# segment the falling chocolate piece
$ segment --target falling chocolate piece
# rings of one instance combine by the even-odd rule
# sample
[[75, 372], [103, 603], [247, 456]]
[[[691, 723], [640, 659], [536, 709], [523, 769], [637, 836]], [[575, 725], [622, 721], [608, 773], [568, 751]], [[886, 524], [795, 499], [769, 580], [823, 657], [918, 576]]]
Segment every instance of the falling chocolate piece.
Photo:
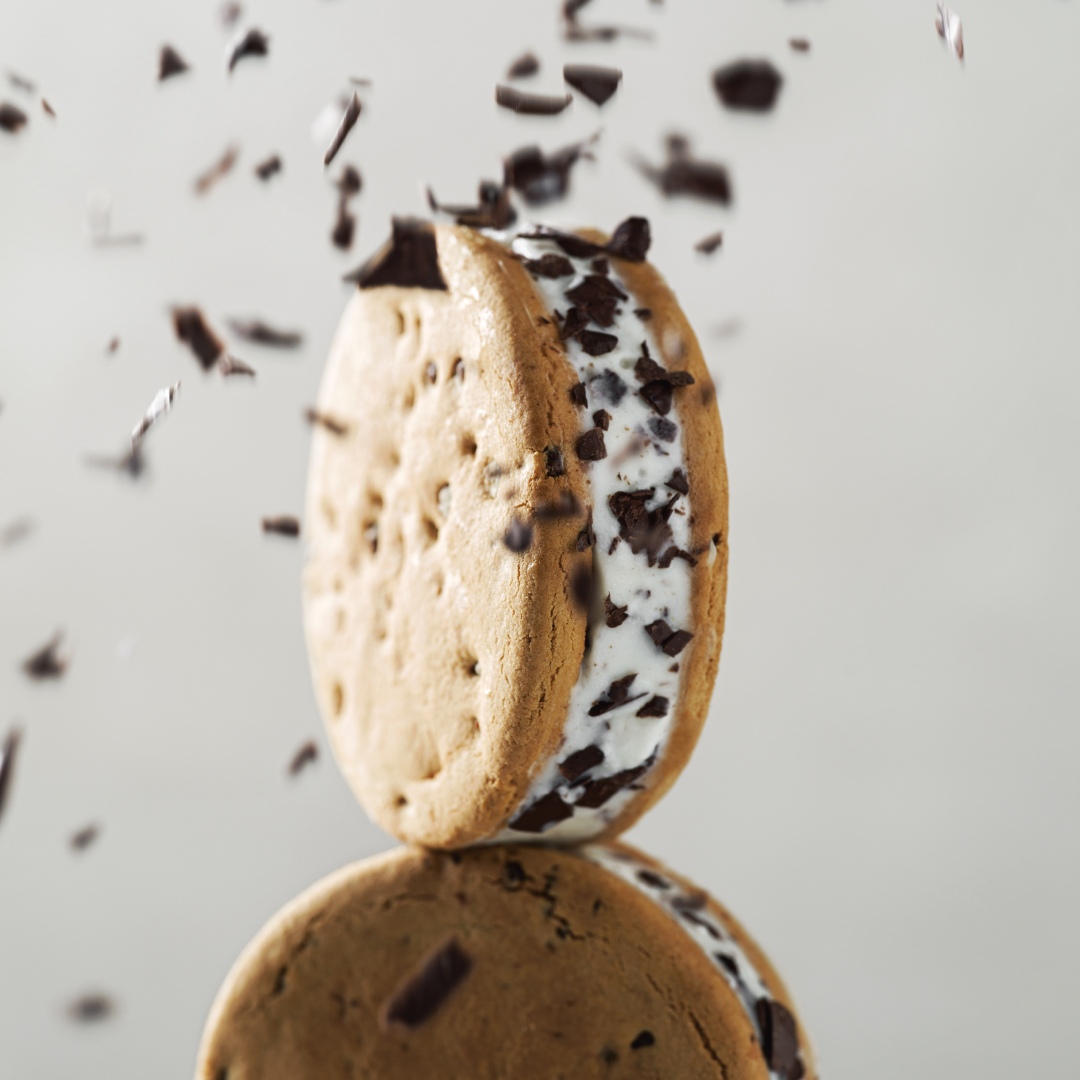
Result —
[[225, 351], [225, 346], [208, 324], [199, 307], [174, 308], [172, 312], [173, 323], [175, 332], [180, 341], [188, 345], [205, 371], [211, 370], [217, 363], [218, 359]]
[[358, 94], [354, 91], [331, 143], [324, 154], [324, 167], [329, 166], [335, 157], [360, 116], [362, 107]]
[[516, 213], [511, 204], [507, 188], [492, 181], [481, 181], [478, 190], [478, 202], [476, 206], [439, 204], [431, 189], [427, 188], [427, 199], [432, 212], [449, 214], [454, 217], [456, 224], [479, 229], [487, 228], [502, 229], [509, 227], [516, 219]]
[[584, 159], [593, 160], [588, 148], [600, 137], [598, 132], [589, 138], [567, 146], [550, 154], [544, 154], [540, 147], [533, 145], [520, 148], [504, 159], [504, 184], [520, 193], [529, 205], [542, 205], [565, 196], [569, 192], [571, 170], [578, 161]]
[[726, 205], [732, 201], [731, 183], [726, 168], [721, 164], [694, 159], [690, 154], [687, 141], [682, 136], [670, 136], [667, 141], [668, 160], [663, 167], [656, 167], [641, 159], [633, 159], [637, 168], [667, 196], [688, 195]]
[[964, 58], [964, 47], [962, 26], [959, 17], [944, 4], [939, 2], [937, 6], [937, 12], [935, 20], [935, 27], [938, 34], [946, 44], [951, 54], [955, 56], [962, 62]]
[[117, 457], [110, 457], [102, 455], [88, 455], [85, 459], [85, 463], [92, 466], [113, 469], [120, 472], [126, 473], [133, 479], [137, 479], [146, 470], [146, 459], [140, 444], [128, 448], [124, 453]]
[[585, 6], [588, 0], [564, 0], [562, 9], [564, 38], [569, 42], [613, 41], [621, 36], [634, 37], [647, 40], [652, 38], [652, 32], [643, 29], [613, 25], [600, 25], [586, 26], [581, 24], [577, 16], [578, 11]]
[[644, 261], [651, 243], [651, 232], [648, 220], [642, 217], [631, 217], [618, 224], [606, 247], [607, 252], [614, 257], [633, 262], [640, 262]]
[[618, 606], [613, 603], [609, 593], [604, 600], [605, 623], [610, 628], [615, 628], [621, 625], [627, 618], [627, 605]]
[[567, 780], [572, 781], [581, 776], [590, 769], [603, 762], [605, 758], [603, 751], [597, 745], [590, 745], [569, 755], [558, 764], [559, 773]]
[[288, 768], [288, 775], [295, 777], [306, 767], [318, 760], [318, 747], [314, 741], [309, 741], [301, 745], [290, 761]]
[[231, 73], [241, 59], [252, 56], [267, 56], [269, 51], [269, 38], [262, 32], [255, 28], [251, 28], [245, 33], [234, 39], [227, 51], [227, 61], [228, 71]]
[[723, 232], [716, 232], [703, 238], [695, 244], [695, 250], [704, 254], [712, 254], [722, 246], [723, 240]]
[[391, 285], [445, 291], [447, 287], [439, 267], [435, 233], [432, 224], [418, 219], [394, 217], [392, 221], [392, 236], [364, 265], [343, 279], [357, 283], [361, 289]]
[[0, 746], [0, 820], [2, 820], [4, 811], [12, 787], [17, 754], [21, 743], [22, 735], [21, 728], [13, 727], [9, 731]]
[[602, 106], [614, 95], [622, 78], [622, 73], [619, 69], [599, 66], [570, 64], [563, 67], [564, 80], [595, 104]]
[[355, 232], [356, 218], [348, 209], [345, 199], [339, 199], [338, 211], [331, 237], [332, 243], [339, 248], [346, 251], [351, 248]]
[[257, 177], [264, 182], [269, 180], [273, 176], [282, 170], [283, 166], [281, 158], [276, 154], [269, 157], [255, 166], [254, 171]]
[[513, 61], [507, 72], [507, 79], [523, 78], [536, 74], [540, 68], [540, 63], [537, 57], [531, 52], [526, 52]]
[[504, 534], [503, 543], [510, 551], [519, 554], [527, 550], [531, 545], [533, 533], [533, 529], [530, 524], [515, 517], [511, 521]]
[[179, 381], [171, 386], [159, 390], [151, 402], [144, 415], [134, 428], [131, 435], [132, 446], [136, 447], [148, 431], [158, 420], [161, 416], [171, 411], [172, 404], [179, 392], [180, 384]]
[[255, 369], [243, 361], [226, 352], [219, 356], [216, 367], [220, 375], [224, 377], [239, 376], [256, 377]]
[[792, 50], [799, 52], [807, 52], [811, 49], [811, 44], [809, 40], [805, 38], [791, 38], [789, 41], [789, 45]]
[[526, 93], [509, 86], [500, 84], [496, 86], [495, 97], [497, 105], [521, 115], [557, 115], [569, 106], [573, 99], [569, 94], [562, 97]]
[[163, 80], [190, 70], [189, 66], [172, 46], [166, 45], [161, 48], [159, 59], [159, 82]]
[[508, 827], [514, 831], [530, 833], [541, 833], [550, 825], [565, 820], [573, 815], [573, 807], [565, 803], [558, 791], [552, 791], [534, 802], [509, 823]]
[[545, 458], [546, 476], [550, 478], [556, 478], [565, 474], [565, 465], [562, 450], [558, 447], [554, 446], [550, 446], [544, 449]]
[[50, 117], [55, 119], [57, 114], [51, 105], [45, 98], [41, 98], [41, 105], [44, 112]]
[[21, 666], [27, 676], [36, 681], [59, 678], [64, 675], [70, 663], [70, 656], [62, 650], [63, 632], [59, 630], [51, 640], [26, 659]]
[[314, 408], [310, 407], [305, 410], [304, 417], [310, 424], [320, 426], [332, 434], [341, 437], [348, 433], [349, 427], [346, 423]]
[[81, 996], [68, 1006], [68, 1014], [72, 1020], [81, 1023], [91, 1023], [98, 1022], [108, 1019], [115, 1010], [115, 1005], [109, 996], [102, 993], [94, 993]]
[[796, 1019], [781, 1002], [766, 998], [759, 998], [754, 1004], [761, 1035], [762, 1050], [770, 1070], [786, 1080], [796, 1080], [803, 1075], [803, 1067], [799, 1057], [799, 1045]]
[[380, 1024], [384, 1031], [397, 1023], [411, 1030], [420, 1026], [438, 1011], [444, 1002], [472, 970], [473, 962], [455, 938], [451, 938], [426, 958], [417, 969], [398, 988], [380, 1011]]
[[721, 102], [730, 109], [761, 112], [772, 110], [784, 78], [769, 61], [744, 59], [732, 62], [715, 70], [712, 77], [714, 88]]
[[237, 146], [228, 146], [221, 157], [196, 178], [194, 186], [197, 194], [202, 195], [206, 193], [234, 168], [240, 151]]
[[21, 109], [7, 102], [2, 102], [0, 106], [0, 129], [14, 134], [20, 131], [28, 122], [28, 117]]
[[75, 851], [83, 851], [96, 841], [100, 834], [100, 827], [96, 824], [92, 823], [73, 833], [69, 840], [69, 847]]
[[236, 336], [253, 343], [270, 347], [288, 349], [298, 348], [303, 343], [303, 334], [297, 331], [279, 330], [258, 319], [246, 320], [229, 319], [229, 327]]
[[295, 516], [287, 515], [262, 518], [262, 529], [264, 533], [295, 537], [300, 536], [301, 526], [300, 522]]

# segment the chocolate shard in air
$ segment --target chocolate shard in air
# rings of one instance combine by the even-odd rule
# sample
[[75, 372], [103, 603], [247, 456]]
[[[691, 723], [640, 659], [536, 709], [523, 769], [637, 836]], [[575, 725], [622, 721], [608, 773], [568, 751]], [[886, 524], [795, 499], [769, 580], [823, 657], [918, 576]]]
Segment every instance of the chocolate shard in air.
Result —
[[510, 80], [532, 76], [540, 70], [540, 63], [537, 57], [531, 51], [523, 54], [513, 61], [508, 69], [506, 78]]
[[158, 80], [163, 81], [173, 76], [181, 74], [190, 70], [189, 66], [174, 48], [168, 44], [160, 49]]
[[308, 423], [321, 427], [333, 435], [341, 437], [347, 434], [349, 430], [349, 425], [333, 416], [309, 406], [305, 411], [304, 416]]
[[292, 349], [300, 347], [303, 341], [303, 335], [298, 331], [276, 329], [259, 319], [245, 320], [229, 319], [229, 327], [236, 336], [253, 343], [275, 348]]
[[143, 416], [133, 429], [131, 436], [132, 447], [136, 448], [150, 428], [164, 415], [171, 411], [172, 405], [180, 389], [180, 381], [157, 392]]
[[521, 115], [557, 115], [568, 107], [573, 100], [571, 95], [559, 96], [549, 96], [522, 92], [513, 87], [500, 84], [496, 86], [495, 97], [497, 105]]
[[803, 1076], [804, 1068], [799, 1057], [799, 1044], [796, 1020], [790, 1011], [780, 1002], [766, 998], [759, 998], [754, 1005], [761, 1034], [762, 1050], [770, 1070], [786, 1080], [798, 1080]]
[[63, 639], [63, 631], [58, 631], [53, 638], [23, 661], [22, 667], [25, 674], [35, 681], [60, 678], [64, 675], [70, 663], [70, 656], [62, 649]]
[[637, 168], [667, 196], [687, 195], [726, 205], [731, 203], [733, 195], [730, 179], [726, 167], [718, 163], [708, 162], [692, 157], [687, 140], [681, 136], [673, 135], [666, 140], [668, 159], [663, 166], [657, 167], [639, 158], [633, 159]]
[[950, 53], [955, 56], [962, 62], [964, 58], [964, 47], [962, 26], [959, 17], [944, 4], [939, 2], [937, 6], [937, 12], [935, 20], [935, 27], [939, 36], [946, 44]]
[[12, 789], [16, 760], [22, 737], [22, 732], [20, 728], [14, 727], [9, 731], [0, 745], [0, 820], [2, 820], [5, 808]]
[[221, 157], [210, 166], [196, 178], [194, 186], [197, 194], [202, 195], [206, 193], [222, 179], [231, 172], [235, 165], [239, 155], [239, 148], [233, 145], [226, 148]]
[[811, 47], [809, 39], [801, 37], [789, 38], [789, 45], [792, 50], [805, 53], [809, 51]]
[[472, 970], [473, 961], [453, 936], [429, 955], [414, 972], [407, 977], [379, 1012], [381, 1025], [384, 1031], [396, 1024], [411, 1029], [418, 1027], [433, 1016]]
[[762, 112], [772, 110], [783, 82], [782, 74], [767, 60], [742, 59], [715, 69], [712, 78], [714, 88], [721, 102], [728, 108], [737, 110]]
[[295, 777], [305, 768], [318, 760], [318, 747], [314, 741], [307, 741], [299, 747], [291, 759], [288, 768], [288, 775]]
[[476, 206], [440, 204], [431, 189], [427, 188], [427, 200], [432, 212], [450, 214], [458, 225], [479, 229], [489, 228], [502, 229], [509, 227], [516, 219], [516, 212], [511, 204], [507, 188], [492, 181], [486, 180], [480, 182], [478, 190], [478, 202]]
[[533, 803], [509, 823], [509, 828], [515, 831], [530, 833], [541, 833], [551, 825], [573, 816], [573, 807], [564, 802], [558, 791], [551, 791]]
[[718, 231], [703, 238], [695, 244], [695, 250], [704, 254], [712, 254], [722, 246], [723, 240], [723, 231]]
[[199, 308], [192, 306], [174, 308], [172, 312], [174, 330], [179, 340], [188, 345], [205, 371], [209, 371], [215, 367], [220, 356], [225, 353], [225, 345], [210, 327]]
[[261, 180], [265, 182], [282, 170], [283, 166], [282, 159], [276, 153], [257, 164], [254, 169], [256, 176]]
[[74, 851], [84, 851], [94, 843], [98, 838], [100, 834], [100, 827], [96, 824], [92, 823], [74, 832], [69, 839], [69, 847]]
[[93, 993], [83, 995], [72, 1002], [68, 1007], [68, 1015], [74, 1021], [80, 1023], [92, 1023], [104, 1021], [114, 1013], [116, 1005], [108, 995], [101, 993]]
[[236, 37], [230, 44], [227, 50], [227, 62], [228, 72], [232, 72], [241, 59], [254, 56], [264, 57], [268, 55], [269, 49], [269, 38], [261, 31], [256, 28], [252, 28]]
[[569, 64], [563, 67], [564, 80], [571, 86], [597, 105], [603, 105], [614, 95], [622, 78], [621, 69], [590, 65]]
[[354, 91], [335, 134], [324, 155], [324, 167], [329, 166], [336, 156], [358, 119], [362, 110], [362, 106], [358, 94]]
[[21, 109], [7, 102], [2, 102], [0, 106], [0, 129], [13, 134], [19, 132], [28, 122], [28, 117]]
[[644, 262], [651, 243], [651, 232], [648, 220], [643, 217], [629, 217], [617, 226], [606, 246], [606, 251], [613, 257], [633, 262]]
[[256, 377], [255, 369], [243, 361], [226, 352], [219, 357], [216, 366], [219, 373], [224, 377], [239, 376]]
[[392, 221], [392, 236], [371, 258], [355, 271], [345, 277], [346, 281], [354, 282], [362, 289], [386, 286], [412, 287], [446, 291], [447, 287], [439, 266], [435, 232], [431, 223], [417, 219], [395, 217]]
[[300, 536], [301, 526], [299, 519], [290, 515], [280, 515], [262, 518], [262, 531], [265, 533], [281, 535], [291, 537], [296, 537]]
[[582, 159], [593, 160], [589, 147], [599, 138], [599, 133], [547, 155], [536, 145], [520, 148], [504, 159], [504, 184], [520, 193], [529, 205], [542, 205], [563, 197], [569, 192], [571, 172], [574, 165]]

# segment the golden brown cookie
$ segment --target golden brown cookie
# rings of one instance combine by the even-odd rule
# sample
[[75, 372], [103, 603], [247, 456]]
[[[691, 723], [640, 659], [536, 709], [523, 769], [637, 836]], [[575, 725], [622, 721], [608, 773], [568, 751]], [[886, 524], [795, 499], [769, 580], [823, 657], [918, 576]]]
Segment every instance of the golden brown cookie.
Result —
[[649, 226], [631, 218], [611, 238], [528, 227], [506, 234], [396, 220], [392, 240], [355, 275], [359, 288], [345, 311], [323, 378], [317, 409], [336, 423], [315, 430], [306, 516], [311, 549], [305, 576], [305, 623], [318, 697], [339, 763], [358, 798], [380, 824], [402, 840], [449, 848], [492, 839], [577, 841], [622, 831], [663, 793], [686, 763], [705, 718], [719, 656], [727, 562], [727, 488], [716, 396], [696, 339], [663, 280], [645, 260]]
[[345, 868], [312, 888], [274, 917], [242, 954], [217, 996], [200, 1047], [197, 1080], [285, 1080], [354, 1077], [358, 1080], [540, 1080], [636, 1077], [690, 1080], [815, 1080], [814, 1061], [789, 995], [768, 959], [727, 911], [689, 883], [634, 849], [618, 844], [565, 850], [537, 846], [495, 846], [456, 853], [403, 849]]

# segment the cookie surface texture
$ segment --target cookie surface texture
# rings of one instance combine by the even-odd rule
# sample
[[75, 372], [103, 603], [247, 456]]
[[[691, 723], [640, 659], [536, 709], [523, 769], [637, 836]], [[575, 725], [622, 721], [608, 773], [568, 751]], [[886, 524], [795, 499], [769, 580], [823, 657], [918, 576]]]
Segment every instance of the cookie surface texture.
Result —
[[[242, 954], [220, 991], [205, 1029], [196, 1080], [288, 1080], [348, 1076], [370, 1080], [534, 1078], [723, 1078], [727, 1080], [813, 1080], [817, 1073], [792, 1003], [773, 967], [730, 915], [687, 883], [633, 850], [617, 845], [590, 857], [528, 844], [453, 853], [404, 849], [346, 868], [313, 887], [272, 919]], [[713, 927], [715, 950], [741, 958], [743, 984], [736, 982], [651, 895], [602, 865], [604, 859], [629, 860], [630, 872], [650, 876], [690, 906], [696, 919]], [[768, 987], [755, 1001], [744, 1001], [740, 984]], [[766, 1059], [759, 1016], [765, 1020], [772, 1062]]]

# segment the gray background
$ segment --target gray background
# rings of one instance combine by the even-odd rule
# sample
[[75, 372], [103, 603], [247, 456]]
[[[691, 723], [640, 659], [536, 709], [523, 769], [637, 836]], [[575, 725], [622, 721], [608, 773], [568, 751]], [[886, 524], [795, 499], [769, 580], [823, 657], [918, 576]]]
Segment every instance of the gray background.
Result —
[[[421, 181], [446, 199], [466, 200], [506, 153], [530, 141], [551, 149], [603, 127], [596, 163], [582, 163], [554, 220], [610, 227], [631, 212], [653, 220], [653, 257], [679, 293], [719, 382], [731, 477], [731, 574], [727, 636], [711, 721], [680, 784], [629, 837], [725, 899], [772, 952], [797, 994], [829, 1080], [1069, 1075], [1080, 995], [1080, 868], [1077, 861], [1078, 413], [1080, 9], [1062, 0], [963, 0], [968, 60], [963, 67], [935, 39], [932, 2], [599, 1], [584, 16], [652, 27], [655, 41], [571, 46], [559, 41], [555, 3], [275, 0], [249, 4], [246, 20], [271, 34], [271, 55], [225, 74], [214, 2], [0, 2], [0, 63], [35, 79], [59, 118], [4, 84], [0, 96], [29, 108], [30, 128], [0, 146], [0, 526], [30, 514], [36, 532], [0, 554], [0, 734], [18, 720], [27, 732], [0, 838], [0, 1076], [186, 1078], [210, 1000], [236, 953], [273, 910], [328, 871], [392, 844], [358, 810], [326, 754], [307, 671], [298, 597], [303, 544], [259, 534], [260, 515], [301, 511], [309, 432], [303, 422], [347, 288], [338, 279], [384, 238], [390, 212], [422, 212]], [[168, 306], [193, 301], [221, 328], [229, 315], [257, 315], [307, 332], [302, 352], [283, 356], [237, 342], [235, 352], [259, 369], [255, 383], [204, 376], [171, 334]], [[618, 96], [601, 111], [581, 97], [560, 118], [520, 118], [496, 109], [491, 94], [507, 63], [527, 46], [544, 62], [536, 89], [558, 92], [563, 61], [615, 62], [626, 74]], [[353, 74], [375, 80], [343, 155], [364, 173], [357, 244], [347, 257], [329, 246], [335, 195], [310, 126]], [[733, 170], [734, 208], [664, 200], [626, 163], [632, 150], [659, 158], [662, 134], [674, 128]], [[707, 79], [713, 66], [744, 54], [771, 56], [787, 76], [777, 111], [764, 119], [722, 111]], [[87, 452], [118, 452], [155, 391], [182, 378], [177, 408], [148, 438], [152, 474], [139, 483], [83, 464]], [[82, 223], [88, 191], [111, 191], [115, 229], [145, 231], [142, 248], [91, 248]], [[62, 625], [75, 658], [59, 684], [31, 685], [17, 665]], [[99, 987], [120, 1002], [115, 1018], [93, 1028], [67, 1021], [66, 1002]], [[192, 179], [233, 140], [241, 146], [240, 166], [205, 198], [194, 197]], [[195, 70], [157, 86], [157, 48], [173, 43]], [[295, 781], [284, 775], [291, 753], [310, 736], [325, 753]], [[66, 837], [91, 820], [105, 829], [97, 845], [75, 856]], [[250, 169], [272, 150], [284, 156], [285, 173], [262, 186]], [[708, 259], [692, 243], [722, 227], [725, 248]], [[789, 35], [810, 37], [809, 55], [789, 51]]]

